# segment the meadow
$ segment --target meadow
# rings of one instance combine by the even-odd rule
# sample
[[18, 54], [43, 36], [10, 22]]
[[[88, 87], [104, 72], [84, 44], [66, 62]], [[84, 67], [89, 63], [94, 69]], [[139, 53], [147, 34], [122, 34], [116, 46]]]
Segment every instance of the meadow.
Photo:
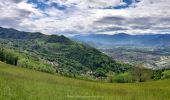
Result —
[[117, 83], [93, 82], [64, 77], [56, 74], [56, 75], [35, 71], [10, 65], [0, 62], [0, 100], [170, 100], [170, 80], [164, 80], [154, 81], [139, 83], [123, 83], [125, 84]]

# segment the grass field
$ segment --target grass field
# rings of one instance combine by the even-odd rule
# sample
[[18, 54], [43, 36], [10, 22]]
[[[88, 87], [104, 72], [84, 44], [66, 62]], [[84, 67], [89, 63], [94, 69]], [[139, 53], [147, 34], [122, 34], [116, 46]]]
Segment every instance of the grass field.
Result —
[[2, 63], [0, 61], [0, 100], [170, 100], [170, 80], [165, 80], [152, 82], [138, 83], [123, 84], [109, 83], [103, 83], [91, 82], [69, 78], [64, 77], [57, 75], [53, 75], [22, 68], [20, 68]]

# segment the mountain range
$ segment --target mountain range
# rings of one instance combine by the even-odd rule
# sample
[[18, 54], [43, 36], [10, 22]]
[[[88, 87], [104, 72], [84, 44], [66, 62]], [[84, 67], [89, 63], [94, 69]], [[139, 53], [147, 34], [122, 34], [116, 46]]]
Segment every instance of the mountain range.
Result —
[[81, 35], [77, 35], [72, 38], [74, 40], [75, 40], [88, 43], [88, 44], [100, 47], [101, 46], [108, 46], [123, 45], [127, 45], [144, 46], [155, 46], [166, 45], [170, 44], [170, 34], [151, 34], [135, 35], [130, 35], [125, 33], [121, 33], [119, 34], [110, 35], [102, 34], [97, 34]]

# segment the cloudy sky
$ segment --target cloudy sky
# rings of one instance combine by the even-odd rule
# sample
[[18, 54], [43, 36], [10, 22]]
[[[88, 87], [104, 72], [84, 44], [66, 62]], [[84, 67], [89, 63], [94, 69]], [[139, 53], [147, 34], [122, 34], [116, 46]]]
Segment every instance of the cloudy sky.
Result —
[[29, 31], [36, 32], [38, 31], [47, 34], [61, 34], [65, 35], [88, 34], [104, 34], [127, 33], [131, 34], [160, 33], [170, 33], [170, 0], [0, 0], [0, 13], [1, 11], [0, 20], [0, 27], [13, 28], [23, 31]]

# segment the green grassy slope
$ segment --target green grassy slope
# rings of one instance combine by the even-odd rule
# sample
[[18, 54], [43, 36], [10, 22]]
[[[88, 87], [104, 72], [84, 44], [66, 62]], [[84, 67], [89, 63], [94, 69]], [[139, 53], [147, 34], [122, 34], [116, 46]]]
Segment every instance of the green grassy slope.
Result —
[[170, 80], [166, 80], [151, 82], [141, 83], [121, 84], [99, 83], [95, 82], [91, 82], [64, 77], [57, 75], [53, 75], [45, 73], [17, 67], [5, 64], [0, 62], [0, 100], [169, 100], [170, 96]]

